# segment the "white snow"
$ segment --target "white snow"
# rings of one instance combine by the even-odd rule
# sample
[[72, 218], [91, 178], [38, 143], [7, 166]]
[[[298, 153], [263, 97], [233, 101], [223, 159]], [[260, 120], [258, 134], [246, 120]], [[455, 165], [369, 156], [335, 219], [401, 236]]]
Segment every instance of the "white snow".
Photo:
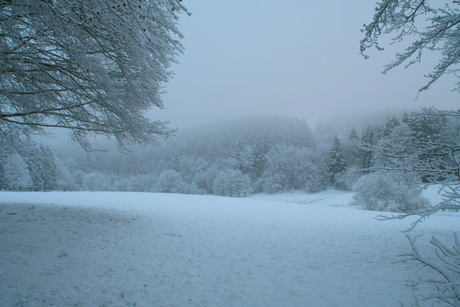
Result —
[[[407, 280], [415, 277], [420, 267], [415, 263], [398, 261], [398, 255], [411, 251], [403, 231], [409, 227], [411, 219], [379, 222], [374, 218], [382, 212], [371, 212], [348, 206], [353, 193], [328, 191], [315, 194], [291, 193], [275, 195], [257, 195], [246, 198], [167, 194], [110, 192], [0, 192], [0, 306], [289, 306], [399, 306], [401, 302], [408, 305], [413, 301], [411, 290], [405, 286]], [[451, 240], [453, 231], [459, 231], [458, 214], [451, 213], [433, 216], [415, 229], [410, 235], [423, 235], [418, 241], [427, 241], [432, 234]]]

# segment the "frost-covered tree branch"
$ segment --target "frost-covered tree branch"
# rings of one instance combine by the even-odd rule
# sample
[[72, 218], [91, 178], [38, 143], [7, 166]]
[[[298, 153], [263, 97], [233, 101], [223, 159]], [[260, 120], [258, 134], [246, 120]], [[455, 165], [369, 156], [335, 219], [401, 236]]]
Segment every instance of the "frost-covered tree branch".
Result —
[[10, 135], [27, 136], [33, 133], [44, 133], [44, 127], [55, 127], [69, 129], [71, 138], [88, 148], [88, 135], [102, 134], [115, 139], [122, 147], [130, 143], [145, 143], [153, 141], [158, 137], [167, 137], [172, 131], [165, 122], [149, 121], [143, 113], [151, 107], [162, 108], [162, 84], [171, 78], [170, 65], [183, 50], [179, 40], [182, 36], [176, 25], [179, 13], [188, 11], [179, 0], [142, 1], [138, 0], [76, 0], [49, 1], [41, 0], [2, 0], [0, 4], [0, 133], [5, 140]]
[[[360, 46], [361, 54], [367, 59], [366, 50], [372, 47], [383, 50], [379, 43], [381, 36], [387, 34], [396, 34], [393, 38], [393, 42], [399, 42], [408, 36], [417, 38], [402, 53], [398, 53], [394, 62], [385, 66], [384, 73], [395, 67], [405, 63], [406, 67], [421, 61], [423, 52], [427, 50], [440, 52], [441, 58], [431, 73], [427, 75], [429, 82], [418, 91], [422, 91], [427, 89], [444, 74], [452, 73], [457, 75], [459, 71], [458, 65], [460, 61], [460, 20], [459, 1], [452, 1], [451, 4], [447, 3], [443, 6], [434, 8], [431, 4], [435, 1], [423, 0], [386, 0], [377, 3], [373, 20], [369, 24], [365, 24], [362, 30], [364, 37], [361, 41]], [[460, 81], [455, 89], [460, 92]]]
[[411, 286], [415, 289], [419, 286], [426, 285], [431, 288], [431, 293], [427, 293], [421, 298], [416, 296], [417, 302], [417, 306], [419, 306], [420, 299], [426, 301], [432, 302], [433, 304], [442, 302], [450, 306], [459, 306], [460, 304], [460, 237], [459, 233], [454, 233], [454, 243], [452, 247], [446, 245], [435, 237], [431, 237], [430, 244], [434, 246], [437, 259], [430, 258], [423, 252], [419, 248], [416, 244], [416, 237], [407, 236], [411, 246], [411, 252], [400, 257], [404, 257], [404, 261], [416, 261], [429, 270], [434, 273], [434, 277], [420, 279], [412, 282]]

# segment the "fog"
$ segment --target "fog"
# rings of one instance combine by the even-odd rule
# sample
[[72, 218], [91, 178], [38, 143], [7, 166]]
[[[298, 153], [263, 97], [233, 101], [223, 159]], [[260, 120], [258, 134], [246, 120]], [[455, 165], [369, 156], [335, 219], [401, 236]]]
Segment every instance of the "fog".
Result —
[[[412, 42], [406, 40], [393, 45], [383, 44], [385, 51], [368, 50], [369, 60], [359, 53], [363, 24], [372, 21], [376, 1], [234, 0], [182, 1], [192, 15], [183, 14], [178, 22], [185, 52], [170, 69], [175, 76], [164, 85], [164, 109], [149, 109], [147, 116], [153, 120], [170, 121], [170, 128], [178, 128], [176, 135], [160, 125], [150, 125], [140, 110], [162, 104], [157, 95], [158, 84], [174, 48], [167, 31], [175, 32], [171, 11], [180, 1], [125, 1], [100, 1], [1, 1], [3, 67], [0, 94], [0, 289], [1, 305], [162, 306], [417, 306], [459, 305], [460, 215], [460, 114], [456, 76], [445, 75], [426, 91], [419, 93], [441, 55], [425, 51], [421, 62], [408, 68], [399, 67], [382, 76], [383, 69]], [[453, 7], [449, 25], [458, 25], [460, 11]], [[423, 107], [457, 111], [419, 110]]]
[[172, 80], [164, 86], [167, 94], [163, 95], [165, 110], [154, 109], [149, 113], [152, 119], [170, 120], [171, 126], [180, 128], [244, 116], [278, 115], [305, 119], [313, 129], [318, 121], [325, 123], [349, 118], [353, 120], [359, 117], [378, 112], [419, 110], [420, 106], [432, 106], [443, 109], [458, 108], [458, 94], [452, 91], [456, 81], [454, 76], [445, 76], [417, 97], [418, 91], [429, 80], [423, 76], [430, 73], [437, 60], [437, 54], [424, 54], [421, 62], [406, 69], [399, 67], [385, 75], [381, 73], [385, 65], [391, 62], [397, 52], [402, 52], [410, 42], [406, 41], [392, 46], [386, 45], [385, 51], [368, 50], [370, 58], [366, 61], [359, 53], [359, 43], [363, 36], [361, 31], [363, 24], [371, 22], [376, 2], [372, 1], [358, 0], [351, 5], [349, 1], [245, 1], [241, 0], [229, 1], [184, 1], [192, 16], [182, 15], [178, 25], [185, 37], [182, 41], [185, 51], [172, 68], [175, 74]]

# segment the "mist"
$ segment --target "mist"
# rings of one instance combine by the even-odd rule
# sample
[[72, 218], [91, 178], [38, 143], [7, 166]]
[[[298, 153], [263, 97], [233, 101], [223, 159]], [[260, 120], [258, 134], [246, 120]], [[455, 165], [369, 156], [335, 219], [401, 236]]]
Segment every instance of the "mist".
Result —
[[194, 125], [247, 116], [278, 115], [305, 119], [313, 128], [318, 121], [325, 122], [334, 121], [339, 118], [354, 118], [378, 112], [419, 110], [421, 106], [443, 109], [455, 109], [459, 106], [457, 93], [451, 91], [455, 86], [455, 76], [445, 76], [425, 91], [418, 95], [418, 90], [429, 81], [424, 76], [431, 72], [439, 57], [436, 53], [424, 53], [421, 62], [406, 69], [399, 67], [382, 76], [384, 65], [392, 62], [396, 53], [401, 51], [410, 41], [393, 45], [384, 45], [385, 51], [368, 50], [368, 61], [359, 53], [359, 43], [363, 36], [361, 31], [363, 24], [371, 21], [376, 3], [362, 0], [353, 2], [322, 1], [315, 3], [296, 1], [287, 3], [276, 1], [238, 1], [191, 2], [186, 5], [193, 16], [182, 16], [179, 23], [185, 37], [182, 41], [186, 51], [179, 59], [179, 64], [173, 66], [174, 78], [164, 87], [168, 93], [164, 95], [165, 110], [153, 110], [150, 115], [152, 119], [159, 118], [170, 121], [173, 127], [189, 127]]

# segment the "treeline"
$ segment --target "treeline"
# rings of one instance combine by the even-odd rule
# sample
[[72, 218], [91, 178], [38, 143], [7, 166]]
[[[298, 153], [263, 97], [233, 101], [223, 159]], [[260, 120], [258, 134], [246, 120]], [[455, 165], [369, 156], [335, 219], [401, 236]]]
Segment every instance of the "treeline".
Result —
[[[365, 151], [364, 168], [370, 172], [360, 178], [353, 186], [355, 193], [354, 204], [370, 210], [404, 212], [420, 215], [421, 219], [439, 210], [450, 209], [458, 210], [458, 198], [460, 171], [460, 153], [459, 148], [460, 125], [458, 111], [441, 111], [433, 109], [426, 109], [421, 112], [406, 114], [400, 119], [394, 117], [389, 119], [382, 125], [367, 127], [363, 133], [361, 147]], [[443, 188], [439, 191], [445, 200], [429, 209], [427, 201], [423, 199], [421, 194], [422, 184], [438, 184]]]
[[38, 144], [30, 140], [27, 142], [15, 143], [20, 146], [15, 146], [14, 149], [4, 146], [0, 146], [0, 189], [5, 190], [17, 190], [21, 191], [28, 190], [38, 191], [61, 190], [76, 189], [77, 186], [68, 184], [72, 181], [72, 176], [61, 160], [56, 158], [51, 148], [42, 144]]
[[383, 160], [375, 152], [374, 148], [382, 139], [386, 139], [403, 127], [417, 138], [431, 138], [448, 125], [448, 121], [439, 116], [435, 120], [427, 115], [415, 112], [406, 114], [402, 118], [392, 117], [380, 124], [369, 126], [359, 133], [353, 128], [343, 134], [317, 136], [303, 120], [277, 117], [244, 119], [180, 133], [175, 139], [167, 141], [159, 147], [148, 147], [136, 149], [127, 154], [112, 150], [108, 152], [83, 152], [74, 146], [58, 149], [53, 153], [49, 147], [32, 143], [17, 152], [2, 150], [1, 188], [8, 190], [53, 190], [130, 191], [200, 194], [212, 194], [228, 196], [243, 196], [258, 192], [275, 193], [297, 190], [315, 192], [330, 188], [350, 190], [360, 177], [372, 171]]

